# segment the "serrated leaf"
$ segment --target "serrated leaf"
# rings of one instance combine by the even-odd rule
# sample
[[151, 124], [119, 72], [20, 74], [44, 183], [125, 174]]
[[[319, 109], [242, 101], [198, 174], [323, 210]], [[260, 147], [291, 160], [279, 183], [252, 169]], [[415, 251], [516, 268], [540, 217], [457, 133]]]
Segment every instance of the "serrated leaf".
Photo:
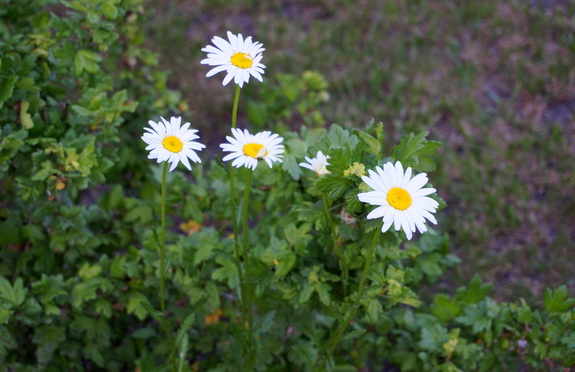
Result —
[[296, 255], [292, 251], [286, 250], [277, 255], [278, 265], [277, 263], [276, 270], [274, 276], [279, 279], [281, 279], [284, 277], [292, 270], [296, 263], [297, 259]]
[[447, 333], [446, 329], [439, 324], [436, 324], [431, 326], [422, 328], [421, 333], [421, 339], [419, 345], [422, 349], [432, 351], [437, 351], [442, 350], [442, 346], [447, 340]]
[[4, 308], [0, 308], [0, 324], [5, 324], [9, 321], [11, 316], [13, 312], [14, 311], [10, 310]]
[[91, 51], [87, 50], [79, 50], [76, 54], [73, 64], [74, 68], [74, 72], [76, 76], [80, 76], [84, 70], [89, 73], [94, 73], [98, 72], [100, 68], [99, 63], [102, 59], [100, 55]]
[[12, 286], [9, 281], [2, 277], [0, 277], [0, 299], [4, 299], [4, 300], [9, 302], [16, 307], [20, 306], [25, 300], [28, 289], [24, 287], [22, 278], [17, 278]]
[[175, 345], [180, 346], [182, 346], [179, 344], [183, 341], [182, 340], [186, 334], [187, 331], [191, 328], [195, 318], [195, 314], [191, 313], [184, 320], [181, 324], [175, 340]]
[[461, 308], [455, 299], [450, 298], [448, 295], [443, 294], [439, 294], [434, 297], [434, 303], [431, 307], [431, 312], [439, 319], [445, 322], [447, 322], [460, 315], [461, 313]]
[[411, 133], [406, 136], [393, 148], [392, 153], [392, 157], [394, 161], [398, 161], [405, 165], [413, 162], [408, 162], [410, 158], [414, 156], [417, 152], [424, 148], [425, 139], [429, 132], [423, 131], [415, 135]]
[[182, 372], [183, 370], [184, 363], [186, 360], [186, 356], [189, 344], [189, 337], [187, 333], [184, 333], [181, 343], [178, 345], [180, 346], [179, 351], [179, 359], [178, 372]]
[[353, 182], [343, 177], [338, 176], [331, 174], [327, 174], [320, 178], [314, 183], [314, 187], [327, 194], [328, 198], [334, 201], [344, 195], [347, 190], [353, 187]]
[[327, 137], [330, 142], [330, 148], [335, 147], [346, 147], [350, 149], [355, 149], [359, 141], [358, 137], [350, 134], [349, 130], [343, 128], [337, 124], [333, 124], [330, 128]]
[[34, 123], [31, 116], [28, 112], [28, 111], [30, 104], [28, 101], [24, 100], [25, 101], [21, 101], [20, 106], [20, 114], [19, 112], [20, 121], [22, 125], [25, 129], [29, 129], [33, 128], [34, 124]]
[[138, 291], [133, 291], [128, 295], [127, 310], [127, 314], [135, 314], [139, 320], [144, 320], [148, 314], [152, 315], [149, 310], [149, 308], [144, 304], [149, 304], [149, 301], [145, 295]]
[[242, 348], [243, 349], [249, 348], [248, 347], [248, 343], [243, 331], [239, 327], [237, 323], [235, 322], [229, 322], [231, 332], [234, 337], [235, 341], [239, 343]]
[[229, 169], [218, 156], [215, 156], [215, 161], [217, 166], [221, 169], [225, 171], [228, 176], [230, 172], [230, 170]]
[[492, 288], [492, 284], [488, 283], [483, 283], [479, 275], [475, 275], [470, 283], [467, 288], [463, 287], [459, 288], [457, 291], [456, 297], [464, 303], [469, 305], [477, 303], [486, 297]]
[[287, 155], [284, 158], [281, 166], [283, 170], [287, 171], [290, 175], [294, 181], [298, 181], [301, 176], [303, 172], [302, 172], [301, 168], [298, 164], [297, 160], [293, 156]]
[[375, 138], [366, 132], [364, 131], [358, 131], [357, 133], [359, 137], [364, 144], [364, 148], [366, 152], [372, 155], [377, 157], [380, 156], [381, 152], [381, 142], [380, 142]]
[[365, 329], [361, 329], [359, 330], [355, 330], [347, 333], [342, 337], [341, 341], [352, 339], [356, 338], [364, 334], [367, 330]]
[[329, 285], [325, 283], [319, 282], [315, 284], [315, 289], [317, 293], [320, 300], [320, 302], [326, 306], [330, 306], [331, 302], [330, 289], [331, 289]]
[[4, 104], [4, 102], [10, 98], [12, 96], [15, 84], [18, 80], [18, 76], [13, 75], [6, 78], [3, 78], [1, 83], [0, 84], [0, 108], [2, 108]]
[[570, 310], [575, 304], [575, 299], [569, 298], [566, 287], [567, 286], [563, 285], [554, 290], [547, 288], [544, 295], [544, 302], [545, 310], [551, 313], [564, 312]]

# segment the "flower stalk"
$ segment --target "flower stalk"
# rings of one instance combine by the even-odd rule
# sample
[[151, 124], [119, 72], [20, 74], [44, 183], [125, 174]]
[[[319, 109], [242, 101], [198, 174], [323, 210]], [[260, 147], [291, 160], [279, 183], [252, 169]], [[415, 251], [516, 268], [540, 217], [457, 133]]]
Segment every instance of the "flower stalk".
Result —
[[342, 323], [338, 325], [337, 329], [326, 343], [327, 347], [327, 353], [324, 359], [325, 348], [321, 349], [316, 362], [314, 365], [313, 371], [322, 371], [325, 361], [329, 361], [336, 347], [339, 343], [344, 334], [347, 327], [355, 315], [360, 305], [361, 296], [364, 289], [371, 263], [380, 234], [379, 229], [376, 229], [374, 235], [370, 248], [366, 257], [366, 261], [364, 267], [360, 280], [357, 292], [355, 296], [353, 308], [349, 310], [347, 315]]
[[345, 259], [340, 249], [338, 242], [338, 235], [336, 222], [333, 217], [329, 210], [327, 194], [323, 193], [322, 195], [324, 208], [325, 213], [331, 228], [331, 237], [333, 245], [334, 252], [340, 261], [341, 267], [344, 274], [344, 283], [343, 293], [345, 297], [347, 294], [347, 285], [349, 281], [349, 273]]
[[167, 321], [167, 314], [165, 304], [165, 276], [166, 272], [165, 263], [165, 241], [166, 219], [166, 201], [167, 179], [168, 162], [164, 162], [162, 173], [161, 196], [161, 219], [160, 242], [160, 303], [163, 322], [162, 322], [170, 348], [170, 356], [169, 358], [172, 366], [175, 366], [175, 349], [170, 330]]

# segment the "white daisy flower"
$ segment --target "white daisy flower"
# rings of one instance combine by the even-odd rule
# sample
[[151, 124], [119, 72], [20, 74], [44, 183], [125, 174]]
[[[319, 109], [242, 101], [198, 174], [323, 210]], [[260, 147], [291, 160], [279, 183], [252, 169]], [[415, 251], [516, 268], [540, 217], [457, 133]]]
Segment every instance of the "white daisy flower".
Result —
[[314, 171], [318, 178], [331, 172], [326, 169], [326, 166], [330, 164], [326, 160], [330, 158], [330, 155], [326, 156], [320, 151], [318, 151], [316, 157], [314, 158], [305, 157], [305, 159], [308, 163], [303, 162], [298, 165], [302, 167]]
[[223, 158], [223, 162], [234, 159], [232, 166], [239, 167], [243, 166], [255, 170], [259, 159], [263, 159], [268, 164], [271, 169], [273, 162], [282, 162], [281, 158], [284, 151], [284, 146], [279, 144], [284, 140], [277, 134], [273, 134], [268, 131], [261, 132], [254, 135], [250, 134], [247, 129], [242, 132], [240, 129], [232, 128], [233, 137], [227, 136], [228, 143], [221, 144], [220, 147], [226, 152], [232, 152]]
[[161, 117], [162, 122], [157, 123], [151, 120], [147, 123], [152, 127], [143, 129], [147, 132], [140, 138], [149, 145], [145, 149], [150, 151], [148, 159], [157, 159], [157, 163], [168, 161], [171, 165], [170, 172], [175, 169], [180, 161], [185, 165], [188, 170], [192, 170], [188, 158], [197, 163], [202, 163], [195, 151], [200, 151], [207, 146], [192, 140], [198, 139], [197, 130], [193, 129], [189, 129], [190, 123], [188, 122], [181, 126], [181, 117], [171, 117], [169, 122]]
[[412, 237], [412, 233], [418, 229], [420, 233], [426, 232], [425, 218], [434, 224], [438, 223], [431, 213], [435, 213], [438, 207], [438, 202], [427, 196], [437, 191], [433, 188], [422, 188], [428, 181], [426, 174], [422, 172], [411, 179], [412, 170], [409, 166], [404, 174], [401, 162], [396, 162], [394, 167], [391, 162], [384, 164], [384, 168], [376, 167], [376, 172], [369, 170], [369, 176], [363, 176], [362, 180], [375, 191], [372, 191], [358, 194], [359, 201], [379, 206], [367, 215], [367, 219], [383, 218], [382, 232], [386, 232], [393, 224], [396, 231], [403, 229], [409, 241]]
[[227, 74], [223, 81], [224, 86], [228, 84], [233, 78], [235, 84], [241, 88], [244, 83], [249, 83], [250, 75], [263, 83], [263, 76], [266, 66], [260, 63], [264, 49], [262, 43], [256, 42], [252, 42], [251, 36], [244, 39], [241, 34], [235, 35], [228, 31], [227, 34], [229, 42], [220, 37], [216, 36], [212, 38], [212, 42], [215, 46], [209, 45], [203, 48], [202, 51], [208, 53], [207, 58], [202, 60], [200, 64], [206, 64], [212, 66], [216, 66], [208, 72], [206, 76], [210, 77], [220, 72], [226, 71]]

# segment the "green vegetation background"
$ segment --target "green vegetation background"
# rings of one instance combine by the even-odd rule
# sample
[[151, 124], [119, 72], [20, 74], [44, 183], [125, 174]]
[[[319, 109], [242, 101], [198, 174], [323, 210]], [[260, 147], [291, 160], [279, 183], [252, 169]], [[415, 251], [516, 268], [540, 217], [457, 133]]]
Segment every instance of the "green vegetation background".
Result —
[[[208, 149], [201, 158], [210, 159], [227, 133], [233, 88], [221, 86], [221, 78], [206, 79], [200, 49], [226, 30], [251, 36], [265, 45], [266, 82], [249, 84], [242, 93], [238, 127], [275, 129], [285, 135], [290, 151], [280, 171], [261, 169], [250, 208], [267, 223], [254, 226], [252, 241], [261, 294], [273, 293], [273, 301], [260, 301], [258, 366], [284, 370], [309, 365], [335, 317], [331, 305], [346, 298], [339, 293], [338, 260], [322, 251], [327, 235], [309, 192], [309, 180], [299, 178], [297, 160], [316, 146], [336, 146], [338, 170], [343, 171], [351, 160], [364, 161], [362, 146], [380, 154], [379, 142], [363, 130], [385, 139], [384, 154], [411, 132], [430, 131], [428, 139], [443, 142], [431, 180], [448, 207], [438, 213], [439, 229], [400, 250], [398, 236], [386, 233], [373, 278], [386, 293], [367, 293], [364, 317], [358, 318], [336, 358], [342, 370], [388, 362], [407, 370], [505, 370], [517, 365], [551, 369], [575, 365], [575, 331], [573, 257], [575, 250], [575, 213], [573, 160], [575, 156], [575, 67], [574, 5], [560, 1], [314, 1], [0, 0], [0, 339], [0, 370], [115, 370], [136, 365], [142, 371], [155, 370], [169, 352], [155, 316], [158, 262], [150, 226], [157, 223], [159, 167], [146, 158], [140, 135], [148, 119], [179, 114], [197, 128]], [[189, 350], [188, 369], [224, 370], [242, 360], [237, 347], [242, 335], [233, 321], [236, 270], [225, 254], [231, 252], [229, 198], [224, 170], [207, 160], [192, 173], [170, 173], [168, 250], [172, 280], [167, 292], [171, 325], [182, 350]], [[355, 272], [360, 266], [369, 224], [351, 228], [342, 223], [339, 238], [348, 243], [344, 254]], [[339, 176], [320, 183], [358, 217], [364, 210], [354, 197], [360, 178], [331, 183]], [[417, 294], [424, 304], [417, 310], [397, 303], [418, 305]], [[426, 141], [424, 132], [412, 144], [417, 147]], [[297, 204], [308, 207], [289, 212], [285, 208]]]

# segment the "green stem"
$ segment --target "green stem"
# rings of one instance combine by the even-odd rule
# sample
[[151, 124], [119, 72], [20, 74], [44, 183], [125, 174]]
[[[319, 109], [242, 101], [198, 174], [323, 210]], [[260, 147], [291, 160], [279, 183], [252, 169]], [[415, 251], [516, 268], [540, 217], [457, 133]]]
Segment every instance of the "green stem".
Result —
[[340, 324], [332, 336], [325, 344], [328, 347], [327, 354], [323, 359], [324, 350], [322, 349], [318, 355], [318, 359], [314, 365], [314, 371], [321, 370], [325, 361], [329, 361], [336, 347], [339, 343], [348, 325], [355, 315], [360, 305], [360, 301], [367, 277], [377, 242], [380, 236], [380, 231], [381, 227], [374, 232], [374, 236], [368, 253], [363, 271], [360, 280], [355, 301], [355, 305], [348, 314], [343, 323]]
[[337, 226], [330, 211], [329, 212], [327, 193], [322, 194], [323, 199], [324, 211], [328, 220], [330, 224], [331, 230], [331, 236], [335, 253], [338, 258], [339, 258], [344, 275], [344, 284], [343, 293], [345, 297], [347, 294], [347, 285], [349, 281], [349, 273], [345, 259], [340, 249], [337, 238]]
[[232, 117], [232, 128], [236, 128], [237, 112], [238, 105], [241, 88], [240, 89], [239, 85], [236, 85], [236, 89], [235, 90], [233, 106]]
[[[244, 194], [244, 198], [242, 208], [242, 221], [243, 255], [245, 270], [246, 294], [246, 309], [248, 317], [248, 340], [249, 350], [252, 346], [253, 328], [253, 308], [252, 290], [250, 272], [249, 256], [248, 235], [248, 211], [249, 197], [253, 172], [254, 171], [249, 169], [245, 185]], [[248, 366], [248, 371], [252, 371], [251, 361], [254, 359], [250, 352], [247, 356]]]
[[173, 342], [167, 322], [167, 315], [165, 305], [165, 241], [166, 219], [166, 200], [167, 176], [168, 162], [166, 161], [163, 166], [162, 174], [161, 197], [161, 216], [160, 245], [160, 302], [163, 321], [163, 325], [170, 347], [170, 360], [173, 366], [175, 366], [175, 351]]
[[[230, 190], [232, 201], [232, 214], [234, 234], [234, 244], [236, 265], [238, 272], [240, 287], [240, 295], [241, 321], [242, 327], [245, 327], [247, 317], [249, 316], [250, 343], [247, 349], [244, 350], [244, 354], [246, 361], [254, 359], [250, 357], [251, 341], [251, 313], [247, 312], [251, 310], [251, 305], [249, 305], [251, 298], [251, 284], [248, 279], [247, 284], [248, 288], [246, 288], [246, 279], [243, 273], [242, 266], [242, 260], [246, 269], [246, 274], [249, 280], [249, 264], [245, 256], [240, 252], [239, 229], [236, 211], [237, 204], [234, 179], [234, 167], [230, 165], [229, 169], [230, 183]], [[237, 84], [234, 95], [231, 127], [236, 128], [238, 106], [241, 89]]]
[[230, 181], [230, 185], [232, 204], [232, 219], [234, 238], [234, 247], [235, 259], [236, 267], [238, 272], [240, 287], [240, 299], [241, 321], [242, 324], [245, 324], [246, 318], [245, 295], [245, 287], [243, 275], [243, 271], [241, 265], [242, 258], [240, 250], [239, 237], [239, 227], [238, 227], [236, 210], [237, 202], [235, 196], [235, 188], [233, 170], [234, 172], [234, 167], [230, 166], [229, 173]]

